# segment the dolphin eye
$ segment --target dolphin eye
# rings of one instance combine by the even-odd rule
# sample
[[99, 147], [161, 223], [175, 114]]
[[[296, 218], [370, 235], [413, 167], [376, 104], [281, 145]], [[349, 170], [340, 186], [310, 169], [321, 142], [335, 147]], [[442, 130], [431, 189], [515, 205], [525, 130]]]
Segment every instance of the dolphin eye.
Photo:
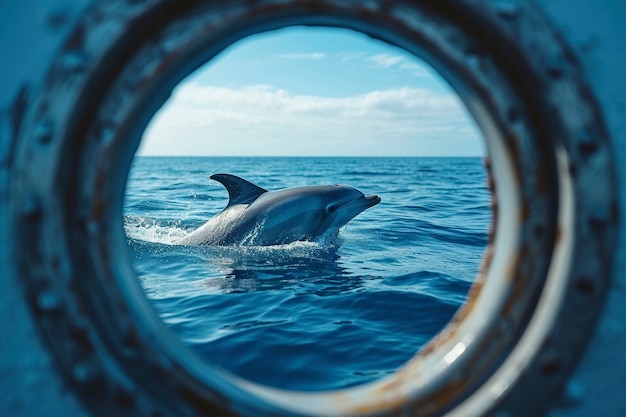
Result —
[[330, 204], [326, 206], [326, 212], [327, 214], [331, 214], [335, 212], [337, 210], [338, 206], [339, 205], [334, 204]]

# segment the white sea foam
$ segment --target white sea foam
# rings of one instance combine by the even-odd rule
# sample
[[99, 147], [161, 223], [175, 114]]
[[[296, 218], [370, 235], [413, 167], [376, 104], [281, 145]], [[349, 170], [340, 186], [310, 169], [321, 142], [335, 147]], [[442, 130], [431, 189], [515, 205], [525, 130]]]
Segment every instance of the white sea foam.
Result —
[[[238, 245], [222, 246], [222, 253], [226, 254], [231, 251], [238, 256], [266, 256], [272, 254], [281, 254], [302, 255], [325, 248], [331, 244], [336, 236], [321, 236], [318, 241], [297, 241], [285, 244], [266, 246], [255, 245], [255, 240], [264, 223], [259, 223]], [[180, 221], [165, 224], [157, 219], [146, 217], [130, 215], [124, 217], [124, 229], [128, 237], [144, 241], [165, 244], [173, 244], [194, 230], [182, 227]], [[210, 226], [219, 229], [227, 229], [229, 223], [240, 214], [236, 213], [226, 218], [213, 218], [209, 220]]]
[[181, 227], [179, 222], [172, 224], [162, 224], [156, 219], [139, 216], [128, 215], [124, 217], [124, 229], [128, 237], [135, 239], [151, 242], [167, 244], [172, 244], [190, 232]]

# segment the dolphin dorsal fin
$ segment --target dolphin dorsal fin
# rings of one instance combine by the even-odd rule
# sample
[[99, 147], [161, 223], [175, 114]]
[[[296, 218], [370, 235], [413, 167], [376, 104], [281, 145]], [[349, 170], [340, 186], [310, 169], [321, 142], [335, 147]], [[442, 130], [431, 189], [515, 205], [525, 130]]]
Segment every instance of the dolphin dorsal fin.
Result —
[[229, 195], [229, 201], [226, 208], [236, 204], [250, 204], [262, 194], [268, 191], [242, 178], [229, 174], [212, 174], [210, 178], [221, 183], [226, 189]]

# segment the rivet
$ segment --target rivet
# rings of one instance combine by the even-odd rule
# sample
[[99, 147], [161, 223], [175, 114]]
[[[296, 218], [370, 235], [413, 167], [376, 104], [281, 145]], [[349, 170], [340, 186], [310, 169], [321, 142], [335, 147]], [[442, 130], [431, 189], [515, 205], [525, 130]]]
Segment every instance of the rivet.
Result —
[[467, 64], [470, 68], [475, 70], [480, 68], [481, 62], [481, 56], [477, 53], [473, 51], [467, 51], [465, 59]]
[[74, 323], [70, 330], [69, 334], [72, 341], [77, 346], [84, 352], [91, 352], [94, 348], [92, 342], [90, 338], [89, 331], [85, 324]]
[[129, 328], [125, 333], [123, 340], [124, 345], [128, 349], [136, 350], [140, 349], [141, 345], [137, 331], [135, 328]]
[[36, 221], [40, 219], [42, 213], [42, 209], [41, 204], [38, 198], [34, 196], [29, 196], [31, 197], [26, 198], [21, 207], [21, 213], [24, 218], [29, 221]]
[[588, 155], [594, 153], [597, 149], [597, 144], [593, 136], [589, 131], [585, 129], [585, 130], [580, 133], [578, 137], [578, 145], [579, 151], [583, 154]]
[[506, 113], [506, 117], [508, 122], [512, 124], [513, 124], [519, 121], [520, 117], [520, 116], [519, 112], [517, 108], [513, 106], [512, 106], [510, 107], [509, 107]]
[[57, 31], [67, 24], [70, 19], [68, 13], [64, 10], [53, 10], [45, 17], [45, 21], [48, 27], [54, 31]]
[[494, 6], [497, 14], [501, 17], [506, 19], [510, 19], [510, 20], [514, 19], [518, 16], [520, 9], [519, 5], [516, 1], [508, 0], [501, 0], [496, 2]]
[[556, 356], [550, 356], [544, 360], [540, 368], [542, 373], [547, 376], [551, 376], [559, 372], [561, 368], [561, 363], [560, 359]]
[[106, 144], [110, 143], [113, 139], [115, 135], [115, 128], [112, 122], [105, 121], [100, 121], [96, 127], [96, 136], [97, 140]]
[[567, 407], [574, 407], [578, 405], [583, 401], [585, 392], [584, 387], [578, 382], [572, 379], [567, 385], [564, 391], [563, 396], [561, 400], [559, 405]]
[[53, 136], [53, 127], [50, 121], [45, 120], [37, 123], [34, 132], [34, 136], [39, 143], [45, 144], [50, 142]]
[[79, 223], [80, 228], [85, 234], [89, 235], [93, 235], [97, 234], [99, 229], [98, 224], [97, 222], [91, 219], [87, 218], [83, 218]]
[[77, 363], [72, 370], [72, 376], [77, 382], [84, 383], [88, 383], [94, 381], [98, 375], [98, 371], [95, 366], [91, 363], [87, 361]]
[[117, 406], [125, 408], [132, 408], [135, 406], [136, 402], [135, 396], [130, 393], [119, 386], [115, 391], [113, 398], [114, 401]]
[[77, 51], [67, 51], [63, 57], [62, 61], [63, 67], [66, 71], [74, 73], [75, 72], [82, 72], [86, 67], [87, 59], [84, 53]]
[[590, 212], [588, 219], [590, 225], [595, 228], [605, 227], [609, 221], [609, 210], [605, 207], [594, 207]]
[[554, 79], [558, 79], [562, 78], [565, 72], [563, 63], [561, 59], [553, 58], [548, 61], [547, 68], [547, 73], [550, 78]]
[[578, 292], [583, 293], [581, 294], [589, 295], [593, 293], [594, 291], [594, 284], [592, 280], [590, 278], [586, 277], [581, 277], [576, 281], [575, 286]]
[[37, 307], [41, 310], [49, 313], [57, 311], [62, 307], [62, 301], [58, 294], [54, 290], [48, 289], [41, 292], [36, 299]]

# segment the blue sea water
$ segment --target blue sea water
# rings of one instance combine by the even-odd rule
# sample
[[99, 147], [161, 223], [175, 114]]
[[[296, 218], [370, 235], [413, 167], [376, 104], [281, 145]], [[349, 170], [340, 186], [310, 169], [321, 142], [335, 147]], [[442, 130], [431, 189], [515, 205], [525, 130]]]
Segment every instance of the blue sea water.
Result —
[[[149, 300], [166, 325], [192, 350], [212, 362], [250, 380], [272, 386], [300, 390], [326, 390], [354, 385], [380, 378], [399, 368], [447, 323], [464, 300], [480, 265], [492, 216], [485, 172], [480, 158], [214, 157], [136, 157], [129, 178], [124, 206], [124, 222], [135, 269]], [[338, 242], [331, 246], [315, 242], [301, 242], [273, 247], [191, 247], [172, 244], [219, 212], [229, 200], [225, 188], [208, 177], [215, 172], [236, 174], [270, 190], [303, 185], [348, 184], [367, 194], [379, 194], [383, 202], [360, 214], [340, 230]]]

